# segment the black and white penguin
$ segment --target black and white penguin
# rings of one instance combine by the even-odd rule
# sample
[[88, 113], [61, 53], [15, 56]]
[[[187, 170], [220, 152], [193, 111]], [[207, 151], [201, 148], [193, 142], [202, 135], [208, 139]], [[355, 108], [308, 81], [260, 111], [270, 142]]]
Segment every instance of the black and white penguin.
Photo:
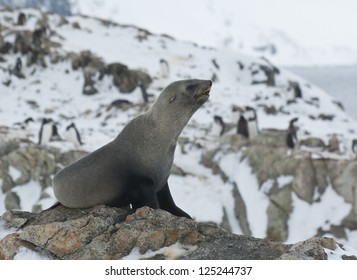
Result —
[[38, 144], [43, 145], [47, 144], [50, 140], [52, 136], [53, 132], [53, 127], [54, 123], [52, 119], [50, 119], [44, 118], [42, 122], [39, 134], [39, 139]]
[[251, 107], [247, 106], [245, 109], [244, 116], [247, 121], [249, 139], [254, 139], [258, 134], [258, 128], [257, 117], [255, 109]]
[[26, 21], [26, 15], [22, 12], [20, 12], [18, 16], [17, 23], [17, 25], [21, 25], [21, 26], [25, 25]]
[[239, 134], [245, 136], [246, 138], [253, 139], [258, 135], [258, 130], [257, 117], [255, 109], [251, 107], [247, 106], [242, 109], [239, 109], [240, 113], [240, 116], [237, 125], [237, 134]]
[[16, 60], [15, 65], [15, 69], [14, 69], [16, 73], [21, 73], [22, 69], [22, 61], [20, 57], [19, 56]]
[[241, 113], [241, 108], [235, 105], [233, 105], [231, 109], [231, 115], [230, 120], [231, 118], [230, 122], [235, 124], [236, 123], [237, 123], [240, 117]]
[[237, 134], [241, 135], [247, 138], [249, 138], [248, 126], [248, 122], [247, 121], [243, 115], [244, 114], [240, 115], [237, 125]]
[[357, 139], [353, 139], [352, 142], [351, 149], [356, 158], [357, 158]]
[[34, 123], [34, 121], [32, 117], [30, 117], [26, 119], [22, 122], [18, 122], [14, 123], [14, 126], [16, 126], [22, 129], [22, 130], [26, 130], [28, 129], [31, 122]]
[[169, 66], [168, 62], [164, 59], [160, 59], [161, 76], [161, 78], [166, 79], [169, 77]]
[[59, 124], [54, 122], [53, 121], [52, 128], [52, 134], [50, 140], [51, 141], [61, 141], [62, 139], [58, 132], [57, 124]]
[[222, 117], [217, 115], [214, 116], [214, 121], [211, 130], [211, 134], [215, 136], [222, 136], [224, 134], [225, 130], [225, 124]]
[[298, 121], [298, 118], [294, 118], [289, 122], [289, 126], [287, 131], [286, 142], [287, 146], [292, 149], [298, 144], [298, 140], [297, 135], [298, 126], [296, 126], [296, 122]]
[[37, 48], [41, 48], [42, 42], [43, 37], [46, 35], [46, 27], [42, 27], [35, 29], [32, 34], [32, 44]]
[[79, 147], [84, 144], [83, 143], [81, 140], [81, 137], [79, 132], [74, 123], [71, 123], [68, 127], [67, 125], [65, 137], [69, 142], [73, 143], [75, 147]]

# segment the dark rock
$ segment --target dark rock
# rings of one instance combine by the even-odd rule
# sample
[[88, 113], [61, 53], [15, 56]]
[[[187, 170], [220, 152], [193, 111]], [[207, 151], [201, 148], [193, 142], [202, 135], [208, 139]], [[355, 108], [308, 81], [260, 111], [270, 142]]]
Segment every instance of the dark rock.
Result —
[[320, 114], [319, 113], [318, 118], [324, 121], [329, 120], [327, 121], [332, 121], [335, 117], [335, 115], [331, 114]]

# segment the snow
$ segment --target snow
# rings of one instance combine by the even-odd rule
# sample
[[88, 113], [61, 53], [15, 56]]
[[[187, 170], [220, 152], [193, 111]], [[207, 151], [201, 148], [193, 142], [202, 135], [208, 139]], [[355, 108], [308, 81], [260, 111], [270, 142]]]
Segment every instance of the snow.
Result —
[[[153, 32], [167, 34], [179, 39], [191, 41], [203, 45], [212, 46], [259, 56], [263, 55], [280, 65], [329, 65], [344, 64], [349, 65], [357, 63], [357, 41], [356, 36], [351, 36], [354, 32], [354, 28], [357, 24], [355, 14], [357, 3], [353, 0], [316, 0], [312, 1], [306, 0], [296, 1], [268, 0], [197, 0], [193, 2], [189, 0], [153, 0], [149, 2], [145, 2], [138, 0], [127, 1], [123, 0], [108, 0], [104, 1], [88, 0], [73, 0], [74, 11], [116, 21], [145, 27]], [[277, 52], [270, 49], [273, 44]]]
[[220, 166], [225, 173], [232, 180], [236, 182], [239, 191], [246, 204], [247, 218], [253, 237], [263, 238], [266, 236], [267, 222], [267, 209], [269, 205], [269, 198], [264, 192], [260, 191], [259, 185], [257, 179], [252, 172], [251, 168], [247, 160], [241, 161], [241, 157], [240, 152], [236, 154], [232, 154], [226, 155], [220, 159]]
[[293, 176], [286, 176], [282, 175], [277, 178], [278, 186], [279, 188], [283, 188], [284, 187], [293, 181]]
[[320, 202], [316, 202], [312, 205], [298, 198], [296, 194], [293, 192], [292, 199], [293, 210], [288, 221], [289, 233], [287, 243], [295, 243], [307, 239], [315, 234], [319, 228], [327, 231], [331, 225], [340, 224], [341, 220], [351, 211], [351, 205], [345, 203], [343, 198], [336, 193], [330, 185], [327, 188], [320, 198]]
[[20, 247], [17, 251], [16, 256], [15, 254], [14, 260], [48, 260], [50, 259], [46, 256], [39, 254], [41, 253], [35, 252], [25, 247]]
[[353, 256], [357, 257], [357, 250], [348, 246], [342, 245], [337, 244], [337, 246], [335, 250], [326, 249], [326, 248], [324, 249], [327, 255], [327, 259], [330, 260], [342, 260], [343, 255], [348, 256]]
[[139, 252], [139, 248], [135, 247], [130, 253], [130, 254], [122, 258], [122, 260], [135, 260], [151, 258], [155, 256], [156, 255], [163, 255], [167, 257], [167, 259], [177, 259], [197, 249], [197, 246], [185, 245], [183, 245], [178, 242], [166, 247], [164, 247], [156, 251], [148, 250], [146, 253], [142, 254]]

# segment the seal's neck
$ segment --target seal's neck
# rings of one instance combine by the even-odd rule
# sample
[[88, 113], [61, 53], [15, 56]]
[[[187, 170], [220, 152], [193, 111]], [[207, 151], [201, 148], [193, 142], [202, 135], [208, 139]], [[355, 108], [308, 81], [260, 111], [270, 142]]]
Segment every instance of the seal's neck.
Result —
[[182, 131], [189, 121], [194, 112], [191, 108], [178, 108], [174, 106], [168, 110], [160, 110], [159, 106], [154, 106], [157, 104], [153, 104], [145, 114], [146, 114], [148, 118], [153, 120], [160, 136], [171, 140], [172, 143], [176, 143], [178, 138]]

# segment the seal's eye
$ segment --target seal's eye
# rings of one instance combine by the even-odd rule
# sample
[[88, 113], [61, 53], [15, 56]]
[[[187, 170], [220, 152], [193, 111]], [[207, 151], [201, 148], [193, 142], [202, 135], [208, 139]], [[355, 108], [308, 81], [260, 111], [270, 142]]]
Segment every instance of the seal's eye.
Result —
[[169, 101], [171, 104], [176, 98], [176, 96], [172, 96]]

